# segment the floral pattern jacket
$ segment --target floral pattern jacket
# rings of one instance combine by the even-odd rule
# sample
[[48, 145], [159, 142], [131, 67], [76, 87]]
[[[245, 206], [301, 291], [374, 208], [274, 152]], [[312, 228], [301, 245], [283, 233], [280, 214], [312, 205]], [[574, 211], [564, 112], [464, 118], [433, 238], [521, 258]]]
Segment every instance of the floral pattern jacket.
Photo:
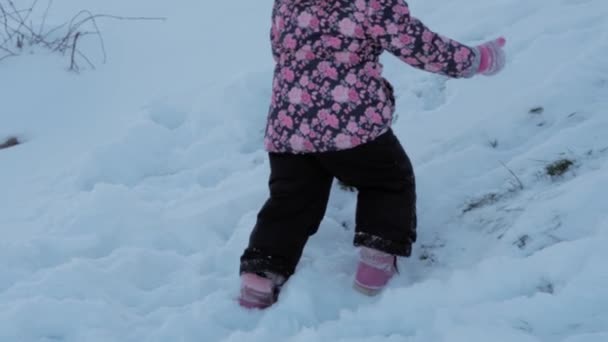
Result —
[[454, 78], [469, 78], [475, 74], [479, 65], [479, 54], [476, 49], [442, 36], [430, 30], [422, 22], [410, 15], [408, 5], [402, 0], [275, 0], [270, 37], [273, 55], [276, 65], [273, 81], [273, 89], [265, 136], [266, 151], [278, 153], [313, 153], [335, 151], [352, 148], [370, 141], [387, 131], [391, 125], [395, 107], [392, 87], [388, 81], [382, 77], [382, 64], [378, 61], [381, 54], [386, 50], [413, 67]]

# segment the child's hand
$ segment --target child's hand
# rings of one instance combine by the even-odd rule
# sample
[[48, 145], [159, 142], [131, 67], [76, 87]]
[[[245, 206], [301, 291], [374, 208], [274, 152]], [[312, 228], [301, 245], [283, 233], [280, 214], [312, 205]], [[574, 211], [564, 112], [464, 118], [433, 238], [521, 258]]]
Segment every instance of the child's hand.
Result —
[[501, 71], [504, 67], [506, 62], [506, 58], [505, 53], [503, 48], [506, 43], [506, 39], [503, 37], [498, 38], [498, 39], [484, 43], [484, 44], [477, 46], [477, 48], [481, 55], [481, 61], [480, 66], [477, 73], [488, 76], [494, 75]]

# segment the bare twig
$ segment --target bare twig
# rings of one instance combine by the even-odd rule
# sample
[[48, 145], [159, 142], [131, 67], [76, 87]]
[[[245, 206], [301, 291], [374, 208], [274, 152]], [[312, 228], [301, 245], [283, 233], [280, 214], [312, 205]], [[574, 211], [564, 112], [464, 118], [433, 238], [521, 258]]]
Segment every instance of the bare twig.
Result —
[[76, 48], [78, 40], [78, 39], [80, 36], [80, 32], [77, 32], [75, 36], [74, 36], [72, 48], [71, 57], [70, 70], [78, 72], [78, 66], [75, 59], [75, 54], [77, 50]]
[[28, 46], [33, 47], [37, 46], [69, 56], [69, 70], [77, 72], [81, 69], [79, 63], [85, 63], [94, 70], [94, 64], [84, 51], [79, 50], [80, 43], [85, 37], [94, 36], [99, 42], [102, 63], [107, 62], [107, 54], [104, 39], [97, 20], [104, 19], [131, 21], [163, 21], [167, 18], [159, 17], [141, 17], [119, 16], [107, 14], [95, 14], [87, 10], [82, 10], [72, 17], [69, 21], [51, 28], [47, 28], [47, 22], [54, 0], [48, 0], [42, 14], [40, 25], [36, 28], [31, 19], [37, 8], [42, 2], [41, 0], [32, 0], [28, 8], [18, 8], [12, 0], [0, 0], [0, 61], [10, 57], [19, 55], [22, 49]]
[[95, 67], [94, 65], [86, 55], [81, 52], [82, 51], [77, 50], [76, 52], [82, 59], [88, 63], [91, 68], [91, 69], [95, 69]]
[[42, 21], [39, 27], [39, 30], [38, 35], [42, 37], [43, 31], [46, 25], [46, 21], [51, 8], [53, 3], [53, 0], [49, 0], [47, 4], [47, 6], [42, 18]]
[[508, 171], [515, 179], [517, 183], [518, 187], [519, 190], [523, 190], [524, 188], [523, 182], [521, 180], [507, 165], [502, 162], [500, 162]]

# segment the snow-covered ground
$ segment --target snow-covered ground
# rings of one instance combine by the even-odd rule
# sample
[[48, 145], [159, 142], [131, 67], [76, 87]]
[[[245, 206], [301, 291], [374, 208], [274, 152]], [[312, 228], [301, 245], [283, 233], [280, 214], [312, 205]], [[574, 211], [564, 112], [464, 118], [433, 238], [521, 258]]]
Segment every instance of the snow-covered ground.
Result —
[[[269, 99], [272, 67], [268, 39], [271, 0], [243, 1], [180, 1], [62, 0], [55, 3], [48, 22], [59, 23], [80, 9], [129, 16], [166, 16], [167, 22], [140, 22], [101, 20], [109, 62], [77, 75], [66, 71], [67, 59], [40, 50], [0, 62], [0, 140], [15, 134], [26, 143], [0, 152], [0, 342], [53, 341], [338, 341], [385, 342], [393, 341], [608, 342], [608, 115], [608, 2], [604, 0], [411, 0], [412, 12], [437, 31], [472, 45], [504, 34], [508, 39], [509, 66], [498, 77], [451, 81], [415, 70], [386, 55], [386, 76], [396, 87], [399, 117], [394, 128], [414, 163], [418, 182], [420, 238], [412, 258], [400, 261], [401, 274], [382, 295], [370, 299], [350, 290], [357, 255], [352, 242], [355, 194], [335, 187], [327, 215], [318, 234], [308, 244], [296, 275], [289, 281], [277, 305], [264, 313], [239, 309], [234, 300], [238, 292], [238, 260], [267, 191], [268, 164], [262, 146], [262, 132]], [[564, 158], [574, 163], [562, 176], [549, 177], [545, 167]]]

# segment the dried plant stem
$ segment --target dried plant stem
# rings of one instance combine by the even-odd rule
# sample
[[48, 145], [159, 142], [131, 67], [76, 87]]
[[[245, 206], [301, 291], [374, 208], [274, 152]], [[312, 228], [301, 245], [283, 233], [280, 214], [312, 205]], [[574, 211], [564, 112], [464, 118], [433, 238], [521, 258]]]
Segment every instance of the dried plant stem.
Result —
[[[87, 37], [92, 36], [98, 40], [103, 64], [107, 59], [107, 54], [104, 39], [98, 24], [98, 20], [103, 19], [126, 21], [163, 21], [167, 18], [157, 17], [141, 17], [119, 16], [107, 14], [95, 14], [87, 10], [83, 10], [79, 12], [66, 22], [51, 28], [47, 26], [47, 20], [53, 4], [53, 0], [47, 0], [45, 10], [36, 11], [44, 0], [32, 0], [31, 4], [24, 8], [18, 8], [12, 0], [0, 0], [0, 61], [10, 57], [19, 56], [25, 47], [40, 47], [67, 56], [69, 60], [69, 70], [79, 72], [81, 63], [86, 63], [90, 68], [94, 68], [94, 64], [87, 54], [79, 49], [80, 43]], [[35, 26], [31, 20], [33, 13], [42, 13], [39, 26]]]

